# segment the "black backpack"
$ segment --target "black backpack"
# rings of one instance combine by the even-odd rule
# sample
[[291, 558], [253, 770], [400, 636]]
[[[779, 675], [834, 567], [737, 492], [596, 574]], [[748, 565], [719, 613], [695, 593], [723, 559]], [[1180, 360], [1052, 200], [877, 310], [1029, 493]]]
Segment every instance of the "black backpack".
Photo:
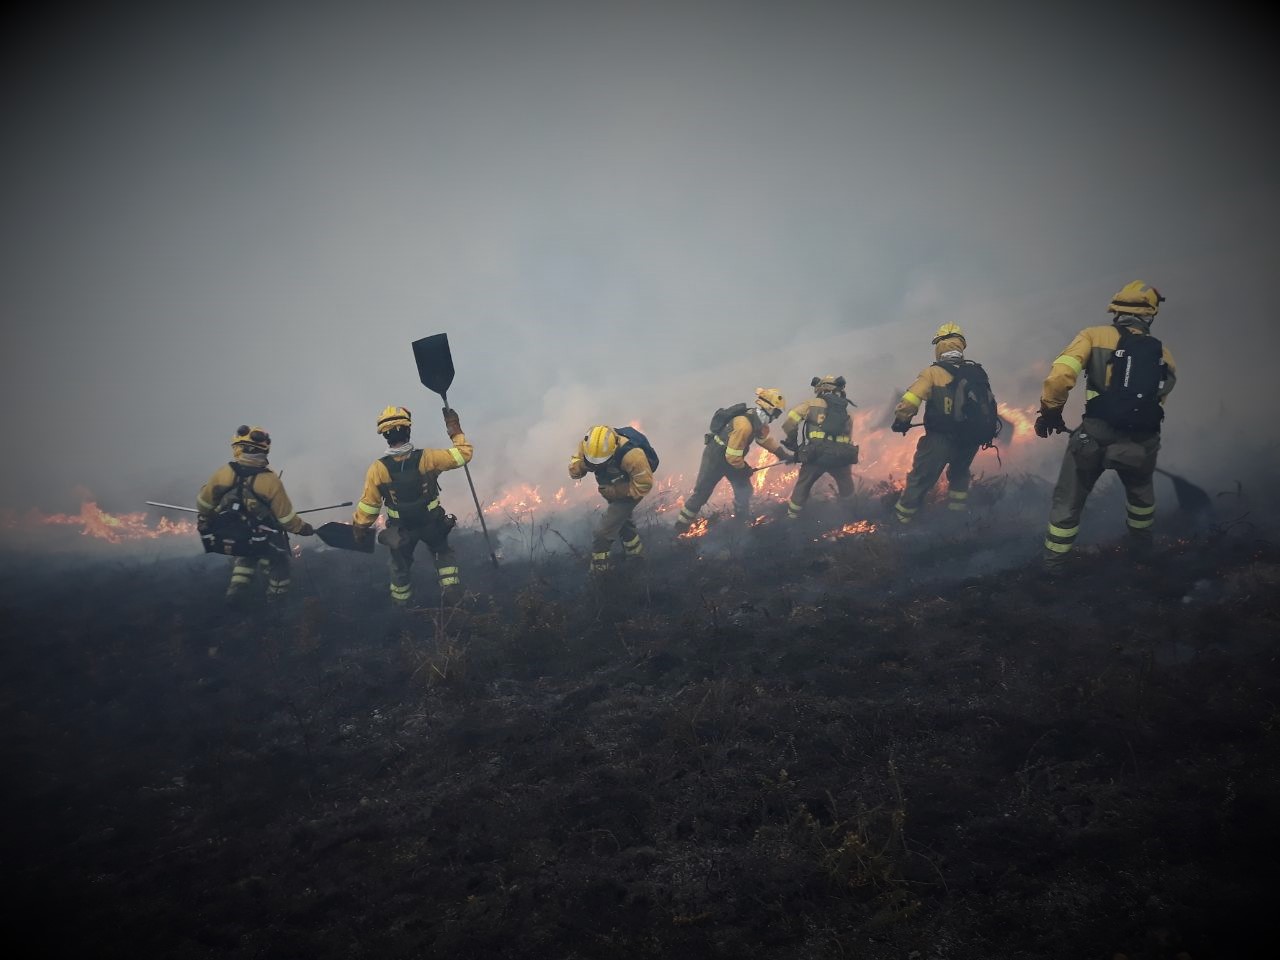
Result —
[[264, 472], [264, 468], [246, 467], [233, 461], [231, 465], [236, 477], [235, 484], [219, 499], [216, 512], [209, 522], [206, 532], [201, 537], [205, 552], [238, 557], [261, 557], [286, 550], [274, 518], [266, 519], [252, 514], [246, 504], [246, 486], [249, 494], [263, 502], [252, 486], [254, 477]]
[[619, 435], [628, 439], [630, 443], [643, 449], [648, 460], [651, 471], [656, 471], [659, 464], [659, 457], [646, 436], [637, 429], [630, 427], [617, 427], [614, 431]]
[[1001, 431], [1003, 423], [999, 416], [996, 401], [985, 369], [976, 361], [964, 360], [956, 364], [942, 363], [937, 364], [952, 374], [951, 412], [944, 429], [964, 442], [986, 447], [992, 445]]
[[746, 414], [750, 409], [747, 403], [741, 402], [728, 407], [717, 409], [710, 422], [709, 429], [711, 434], [718, 434], [737, 417]]
[[1092, 388], [1101, 392], [1086, 403], [1085, 415], [1101, 419], [1117, 430], [1138, 433], [1158, 432], [1165, 414], [1159, 398], [1167, 377], [1167, 366], [1164, 360], [1162, 342], [1153, 336], [1122, 329], [1119, 342], [1108, 363], [1109, 375], [1106, 384], [1091, 384]]

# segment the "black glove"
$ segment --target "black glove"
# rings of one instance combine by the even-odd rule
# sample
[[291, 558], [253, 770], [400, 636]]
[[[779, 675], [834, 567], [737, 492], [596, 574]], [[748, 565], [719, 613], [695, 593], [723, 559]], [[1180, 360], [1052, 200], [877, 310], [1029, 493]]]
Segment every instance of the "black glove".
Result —
[[1043, 439], [1060, 432], [1066, 432], [1067, 429], [1064, 422], [1061, 409], [1050, 411], [1042, 409], [1034, 424], [1034, 431], [1038, 437]]
[[911, 428], [911, 422], [908, 420], [895, 420], [890, 429], [894, 432], [906, 435]]
[[305, 537], [314, 535], [315, 531], [312, 525], [304, 521], [296, 532], [297, 535]]
[[451, 439], [462, 432], [457, 412], [450, 407], [443, 407], [442, 412], [447, 432]]
[[794, 438], [784, 437], [780, 442], [783, 447], [785, 447], [793, 452], [797, 450], [797, 443]]

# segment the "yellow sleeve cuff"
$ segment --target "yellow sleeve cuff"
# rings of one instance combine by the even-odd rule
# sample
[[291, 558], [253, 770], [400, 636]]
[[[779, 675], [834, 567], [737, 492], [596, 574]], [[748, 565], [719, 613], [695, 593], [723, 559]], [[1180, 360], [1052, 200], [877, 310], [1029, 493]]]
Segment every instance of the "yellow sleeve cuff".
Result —
[[1081, 363], [1072, 356], [1068, 355], [1061, 355], [1055, 359], [1054, 363], [1064, 365], [1073, 371], [1077, 376], [1081, 374], [1083, 370]]

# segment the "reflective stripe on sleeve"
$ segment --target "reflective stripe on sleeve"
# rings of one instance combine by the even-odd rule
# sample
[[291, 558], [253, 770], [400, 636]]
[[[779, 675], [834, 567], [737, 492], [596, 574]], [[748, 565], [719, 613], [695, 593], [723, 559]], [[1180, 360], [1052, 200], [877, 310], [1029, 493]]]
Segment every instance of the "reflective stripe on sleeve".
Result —
[[451, 447], [448, 451], [458, 466], [462, 466], [465, 465], [466, 461], [460, 451], [455, 447]]
[[1071, 369], [1078, 376], [1084, 371], [1079, 361], [1069, 355], [1061, 355], [1055, 359], [1054, 363], [1063, 365]]
[[906, 391], [902, 396], [903, 401], [916, 405], [917, 407], [921, 405], [922, 399], [910, 391]]
[[800, 421], [804, 418], [802, 415], [796, 411], [792, 411], [789, 415], [789, 419], [798, 423]]
[[197, 496], [197, 505], [210, 511], [214, 510], [214, 505], [205, 501], [201, 498]]
[[362, 513], [373, 516], [377, 516], [381, 510], [381, 506], [373, 506], [361, 500], [357, 504], [357, 509]]
[[744, 455], [745, 450], [726, 446], [726, 451], [725, 449], [726, 456], [740, 457]]
[[290, 522], [297, 516], [296, 512], [290, 512], [288, 515], [278, 518], [277, 522], [282, 526], [286, 525]]

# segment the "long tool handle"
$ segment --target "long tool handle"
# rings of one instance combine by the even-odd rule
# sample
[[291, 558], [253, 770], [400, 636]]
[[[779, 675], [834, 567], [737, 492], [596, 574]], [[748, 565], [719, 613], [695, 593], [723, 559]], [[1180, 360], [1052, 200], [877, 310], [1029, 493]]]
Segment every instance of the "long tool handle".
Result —
[[[484, 537], [489, 551], [493, 565], [496, 569], [499, 564], [488, 533], [480, 502], [471, 477], [468, 464], [464, 462], [463, 467], [473, 498]], [[442, 399], [445, 407], [449, 407], [446, 393], [441, 392]]]
[[[145, 501], [146, 505], [192, 513], [198, 512], [197, 509], [184, 506], [151, 501]], [[353, 501], [346, 501], [344, 502], [322, 507], [312, 508], [296, 511], [296, 513], [301, 514], [324, 511], [353, 505]]]
[[347, 501], [322, 507], [310, 508], [303, 510], [295, 511], [299, 514], [303, 514], [324, 511], [353, 505], [353, 501]]
[[780, 460], [761, 466], [753, 467], [750, 472], [753, 473], [773, 468], [782, 465], [794, 465], [794, 461], [790, 460]]

